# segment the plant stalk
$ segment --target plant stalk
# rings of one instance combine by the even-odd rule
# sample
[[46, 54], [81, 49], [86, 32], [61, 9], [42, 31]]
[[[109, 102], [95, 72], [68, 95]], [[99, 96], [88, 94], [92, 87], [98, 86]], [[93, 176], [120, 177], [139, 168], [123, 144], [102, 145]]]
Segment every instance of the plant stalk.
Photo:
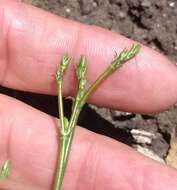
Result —
[[64, 171], [65, 155], [65, 151], [68, 140], [68, 136], [66, 132], [68, 124], [68, 120], [64, 117], [63, 104], [62, 93], [63, 79], [64, 73], [67, 68], [69, 64], [69, 58], [67, 54], [65, 54], [62, 59], [60, 66], [57, 71], [56, 78], [58, 85], [58, 106], [60, 121], [60, 138], [59, 142], [60, 146], [60, 149], [58, 157], [57, 168], [57, 172], [55, 178], [54, 186], [54, 190], [60, 190], [61, 188], [64, 175]]
[[59, 157], [58, 161], [57, 165], [58, 163], [56, 178], [54, 186], [54, 190], [61, 190], [61, 188], [64, 176], [64, 172], [66, 167], [65, 162], [65, 156], [66, 152], [65, 152], [68, 142], [69, 136], [62, 135], [60, 138], [60, 149], [58, 157]]
[[85, 89], [86, 85], [85, 72], [86, 74], [86, 60], [84, 56], [82, 56], [77, 67], [76, 74], [77, 74], [77, 78], [79, 83], [78, 90], [76, 97], [73, 103], [72, 112], [72, 114], [69, 122], [64, 116], [63, 112], [62, 91], [62, 86], [64, 70], [65, 70], [68, 64], [69, 60], [68, 56], [64, 56], [63, 59], [62, 65], [61, 63], [61, 68], [57, 71], [58, 93], [58, 98], [59, 112], [61, 129], [60, 132], [60, 151], [58, 162], [57, 172], [55, 180], [54, 190], [61, 190], [63, 178], [64, 178], [64, 174], [66, 169], [71, 146], [75, 130], [79, 115], [82, 109], [88, 98], [98, 87], [101, 83], [105, 80], [116, 70], [120, 67], [127, 61], [132, 58], [138, 53], [140, 49], [140, 45], [134, 45], [129, 49], [124, 49], [111, 63], [108, 67], [96, 80], [88, 89], [88, 90]]

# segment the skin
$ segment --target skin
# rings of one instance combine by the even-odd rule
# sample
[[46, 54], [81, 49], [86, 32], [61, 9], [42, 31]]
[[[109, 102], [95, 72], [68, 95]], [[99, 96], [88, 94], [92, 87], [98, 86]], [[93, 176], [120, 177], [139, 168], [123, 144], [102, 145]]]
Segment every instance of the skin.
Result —
[[[131, 46], [132, 41], [121, 36], [100, 28], [91, 26], [87, 26], [58, 17], [31, 6], [26, 5], [14, 0], [0, 0], [0, 63], [1, 67], [0, 72], [0, 81], [1, 85], [11, 88], [34, 92], [48, 94], [56, 94], [56, 84], [54, 75], [56, 71], [59, 61], [64, 52], [68, 52], [71, 56], [73, 61], [65, 77], [64, 94], [65, 96], [74, 94], [76, 83], [74, 75], [75, 62], [81, 54], [87, 55], [89, 63], [87, 77], [88, 82], [91, 83], [113, 58], [115, 49], [118, 53], [122, 48]], [[63, 190], [89, 190], [93, 189], [112, 190], [175, 190], [177, 186], [177, 170], [162, 165], [141, 155], [127, 146], [108, 138], [88, 131], [78, 127], [76, 131], [66, 174], [63, 185]], [[6, 158], [12, 160], [12, 172], [9, 180], [0, 182], [0, 189], [26, 190], [30, 189], [39, 190], [44, 189], [46, 190], [51, 189], [55, 172], [57, 152], [57, 138], [58, 134], [57, 123], [57, 119], [39, 111], [14, 99], [0, 94], [0, 166]], [[100, 106], [105, 106], [123, 110], [141, 113], [153, 113], [165, 110], [177, 102], [177, 69], [168, 59], [156, 52], [144, 46], [137, 57], [126, 64], [118, 71], [117, 71], [105, 82], [89, 100], [90, 102]]]

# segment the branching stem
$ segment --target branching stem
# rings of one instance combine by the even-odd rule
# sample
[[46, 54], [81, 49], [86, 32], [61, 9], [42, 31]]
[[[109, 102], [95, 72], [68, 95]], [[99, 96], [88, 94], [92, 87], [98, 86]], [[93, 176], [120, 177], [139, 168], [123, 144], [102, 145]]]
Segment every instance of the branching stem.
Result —
[[64, 117], [63, 108], [62, 93], [63, 75], [69, 64], [69, 57], [66, 55], [64, 55], [56, 76], [57, 81], [58, 85], [58, 104], [60, 120], [60, 147], [58, 163], [56, 178], [55, 179], [54, 190], [61, 190], [63, 179], [67, 164], [71, 146], [72, 141], [74, 134], [75, 129], [78, 119], [80, 113], [89, 96], [96, 90], [101, 83], [105, 80], [115, 71], [120, 67], [127, 61], [132, 58], [138, 53], [140, 49], [140, 45], [134, 45], [129, 49], [124, 49], [111, 63], [108, 67], [96, 80], [86, 91], [86, 81], [85, 77], [86, 71], [86, 60], [84, 56], [82, 56], [77, 67], [76, 74], [78, 81], [78, 89], [77, 94], [73, 102], [72, 110], [72, 114], [69, 122], [68, 119]]

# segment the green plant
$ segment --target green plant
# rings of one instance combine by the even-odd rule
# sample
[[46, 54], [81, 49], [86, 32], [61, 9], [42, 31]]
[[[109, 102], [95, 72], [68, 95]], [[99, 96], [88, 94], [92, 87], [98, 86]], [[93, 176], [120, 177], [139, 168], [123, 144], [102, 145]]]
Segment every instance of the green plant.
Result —
[[58, 163], [57, 170], [54, 187], [54, 190], [61, 190], [62, 183], [67, 164], [69, 154], [74, 133], [79, 115], [82, 109], [88, 98], [106, 78], [110, 75], [127, 61], [134, 57], [138, 53], [140, 49], [140, 45], [139, 44], [135, 45], [133, 43], [133, 46], [129, 49], [125, 49], [117, 56], [116, 56], [108, 67], [96, 80], [87, 90], [86, 87], [86, 82], [87, 82], [85, 77], [86, 73], [86, 58], [83, 56], [81, 56], [80, 60], [77, 66], [76, 73], [77, 78], [78, 82], [78, 88], [76, 96], [73, 100], [72, 108], [72, 112], [70, 120], [67, 119], [64, 115], [62, 97], [62, 90], [63, 80], [64, 74], [69, 65], [70, 59], [68, 55], [66, 53], [63, 57], [59, 67], [57, 71], [56, 78], [58, 86], [58, 104], [60, 123], [60, 141], [59, 139], [60, 149], [58, 159]]
[[0, 179], [8, 178], [9, 177], [11, 165], [10, 160], [5, 160], [3, 164], [2, 168], [0, 172]]

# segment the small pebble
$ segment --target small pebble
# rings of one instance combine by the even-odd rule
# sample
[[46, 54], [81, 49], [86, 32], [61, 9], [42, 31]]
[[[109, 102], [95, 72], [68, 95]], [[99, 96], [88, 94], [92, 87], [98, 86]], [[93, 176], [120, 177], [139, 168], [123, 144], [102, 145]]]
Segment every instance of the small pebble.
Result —
[[149, 146], [152, 142], [153, 138], [155, 138], [155, 135], [149, 132], [143, 130], [133, 129], [132, 128], [131, 133], [133, 137], [136, 141], [137, 143], [142, 144], [149, 144]]
[[96, 2], [93, 2], [92, 6], [93, 4], [93, 7], [97, 7], [98, 6]]
[[159, 23], [155, 25], [157, 26], [155, 27], [160, 28], [161, 25]]
[[164, 17], [167, 17], [167, 14], [165, 13], [161, 15]]
[[122, 11], [119, 12], [119, 17], [123, 19], [126, 17], [125, 13]]
[[71, 9], [69, 8], [67, 8], [64, 10], [68, 13], [72, 12], [71, 11]]
[[172, 9], [175, 5], [175, 2], [171, 1], [170, 3], [169, 1], [169, 5]]

